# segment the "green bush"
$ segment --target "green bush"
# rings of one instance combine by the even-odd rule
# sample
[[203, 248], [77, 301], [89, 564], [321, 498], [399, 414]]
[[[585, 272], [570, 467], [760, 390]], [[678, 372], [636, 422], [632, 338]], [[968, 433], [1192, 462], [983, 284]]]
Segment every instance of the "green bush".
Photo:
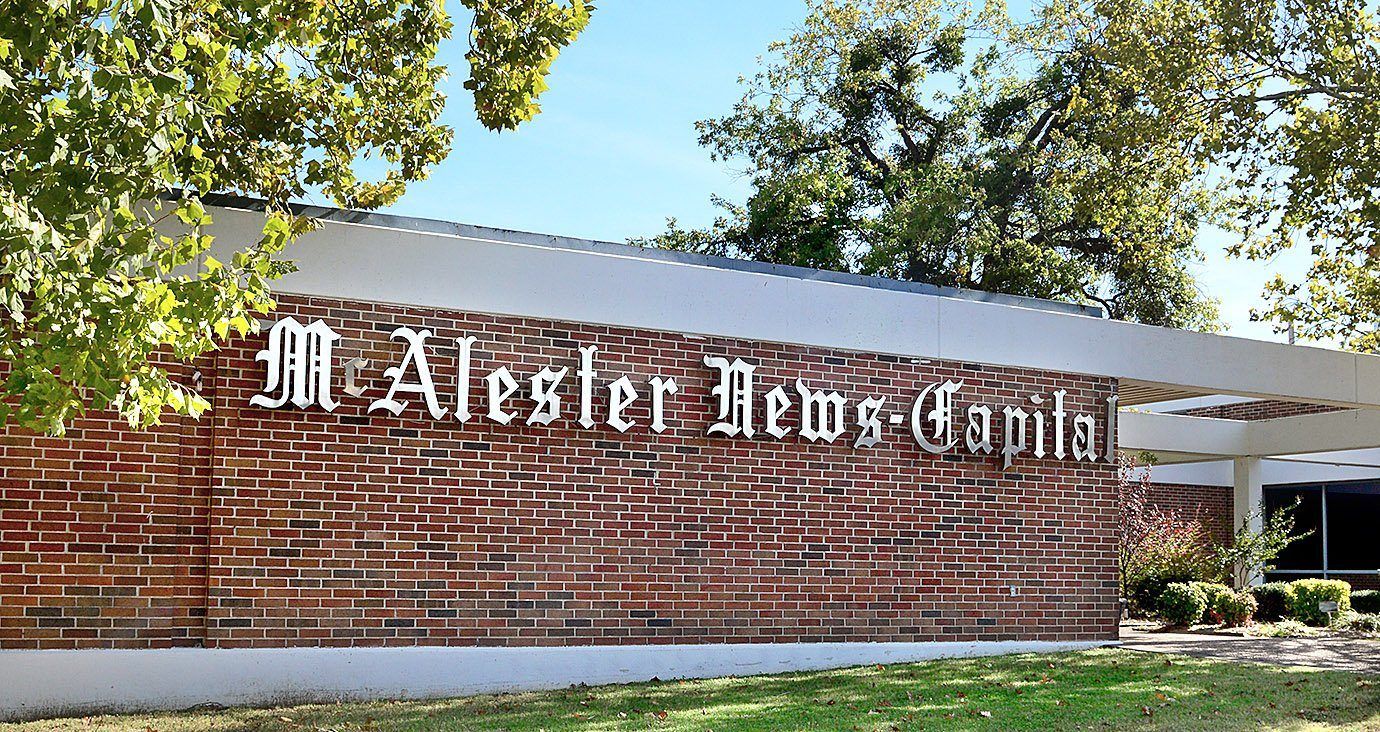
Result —
[[1161, 616], [1171, 625], [1186, 626], [1199, 622], [1207, 607], [1207, 600], [1203, 592], [1190, 583], [1170, 583], [1160, 596], [1158, 605]]
[[1352, 612], [1338, 615], [1334, 620], [1333, 627], [1340, 630], [1349, 630], [1367, 634], [1380, 634], [1380, 614]]
[[1224, 618], [1221, 607], [1222, 603], [1234, 593], [1233, 589], [1223, 584], [1210, 582], [1193, 582], [1188, 583], [1202, 593], [1207, 603], [1205, 618], [1212, 622], [1223, 622]]
[[1257, 620], [1272, 622], [1282, 620], [1290, 616], [1294, 592], [1290, 584], [1283, 582], [1270, 582], [1251, 588], [1251, 592], [1259, 605], [1255, 616]]
[[1290, 607], [1290, 616], [1314, 626], [1326, 625], [1329, 619], [1327, 613], [1320, 611], [1318, 606], [1320, 602], [1329, 601], [1338, 603], [1338, 612], [1346, 612], [1350, 610], [1350, 585], [1344, 580], [1302, 579], [1290, 583], [1293, 591], [1293, 597]]
[[1257, 601], [1251, 593], [1245, 592], [1229, 591], [1226, 595], [1220, 596], [1217, 600], [1216, 612], [1221, 622], [1227, 626], [1239, 626], [1244, 625], [1251, 620], [1257, 609]]
[[1153, 550], [1146, 549], [1146, 553], [1155, 556], [1143, 557], [1144, 563], [1138, 567], [1130, 579], [1128, 596], [1133, 608], [1143, 614], [1158, 613], [1158, 602], [1166, 587], [1173, 583], [1189, 583], [1217, 579], [1202, 550], [1196, 548], [1189, 540], [1184, 540], [1183, 545], [1169, 548], [1157, 547]]
[[1159, 600], [1168, 585], [1175, 583], [1188, 583], [1200, 580], [1204, 574], [1193, 568], [1176, 567], [1176, 568], [1157, 568], [1133, 579], [1130, 583], [1130, 591], [1128, 596], [1134, 609], [1142, 614], [1150, 614], [1158, 611]]
[[1350, 595], [1350, 601], [1352, 609], [1356, 612], [1369, 614], [1374, 613], [1380, 613], [1380, 591], [1372, 590], [1353, 590]]

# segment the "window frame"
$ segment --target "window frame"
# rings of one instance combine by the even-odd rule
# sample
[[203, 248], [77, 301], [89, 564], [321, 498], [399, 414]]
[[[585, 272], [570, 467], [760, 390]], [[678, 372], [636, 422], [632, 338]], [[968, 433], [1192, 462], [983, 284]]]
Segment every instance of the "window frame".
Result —
[[1320, 528], [1322, 556], [1322, 567], [1313, 569], [1273, 569], [1266, 573], [1270, 575], [1287, 575], [1320, 576], [1325, 580], [1331, 575], [1380, 575], [1380, 568], [1370, 569], [1334, 569], [1330, 568], [1328, 505], [1328, 487], [1360, 485], [1375, 487], [1375, 495], [1380, 496], [1380, 479], [1360, 479], [1348, 481], [1331, 481], [1319, 483], [1296, 483], [1272, 484], [1263, 486], [1262, 500], [1264, 504], [1264, 494], [1272, 489], [1277, 490], [1302, 491], [1315, 490], [1320, 491]]

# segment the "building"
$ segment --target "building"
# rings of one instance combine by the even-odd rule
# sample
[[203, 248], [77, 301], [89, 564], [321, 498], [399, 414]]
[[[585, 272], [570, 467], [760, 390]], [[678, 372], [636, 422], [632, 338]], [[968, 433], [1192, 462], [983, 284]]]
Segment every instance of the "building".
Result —
[[[1330, 481], [1370, 474], [1365, 451], [1380, 445], [1380, 358], [1112, 322], [1079, 306], [344, 210], [310, 209], [325, 225], [291, 250], [301, 270], [280, 282], [281, 306], [262, 331], [178, 372], [215, 404], [212, 414], [136, 434], [100, 414], [83, 419], [62, 439], [7, 431], [0, 448], [0, 716], [378, 696], [421, 696], [626, 680], [767, 672], [959, 655], [1082, 648], [1116, 641], [1116, 450], [1155, 451], [1164, 499], [1213, 511], [1229, 527], [1275, 483], [1325, 473], [1329, 502], [1371, 494]], [[221, 246], [258, 230], [253, 202], [226, 198], [214, 213]], [[1189, 399], [1267, 403], [1174, 414]], [[1308, 571], [1341, 571], [1336, 549]]]
[[[1342, 449], [1274, 455], [1244, 469], [1258, 471], [1266, 512], [1289, 506], [1293, 510], [1298, 532], [1311, 532], [1286, 548], [1265, 580], [1284, 581], [1308, 577], [1342, 579], [1359, 589], [1380, 589], [1380, 551], [1370, 533], [1380, 517], [1380, 451], [1369, 449]], [[1221, 541], [1229, 537], [1235, 526], [1225, 519], [1234, 515], [1233, 462], [1200, 456], [1199, 460], [1158, 466], [1151, 472], [1155, 484], [1152, 500], [1185, 516], [1201, 516]], [[1160, 410], [1186, 416], [1234, 421], [1248, 431], [1254, 422], [1282, 424], [1297, 435], [1332, 425], [1345, 425], [1347, 417], [1337, 405], [1300, 403], [1272, 400], [1208, 397], [1154, 405]], [[1349, 437], [1327, 436], [1339, 445], [1365, 443], [1374, 428], [1360, 420], [1353, 426], [1359, 433]]]

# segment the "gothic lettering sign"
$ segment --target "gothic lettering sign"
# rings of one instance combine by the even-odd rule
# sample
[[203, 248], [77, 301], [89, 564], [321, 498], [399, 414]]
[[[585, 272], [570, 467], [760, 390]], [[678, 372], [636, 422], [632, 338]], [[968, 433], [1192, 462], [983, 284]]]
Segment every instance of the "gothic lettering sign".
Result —
[[[714, 378], [711, 396], [716, 415], [706, 434], [728, 438], [784, 440], [794, 432], [804, 441], [832, 443], [847, 439], [856, 450], [882, 445], [884, 425], [903, 426], [922, 449], [937, 455], [961, 449], [973, 455], [993, 455], [1006, 470], [1019, 455], [1086, 462], [1115, 462], [1117, 396], [1106, 398], [1103, 435], [1093, 414], [1069, 412], [1066, 389], [1028, 396], [1026, 403], [1001, 405], [972, 404], [961, 410], [958, 405], [965, 382], [951, 379], [922, 386], [911, 403], [889, 412], [886, 396], [867, 397], [852, 403], [838, 391], [820, 389], [802, 380], [764, 390], [755, 377], [756, 365], [732, 355], [711, 355], [702, 362]], [[578, 346], [578, 368], [548, 366], [521, 381], [504, 365], [481, 376], [479, 394], [471, 394], [472, 355], [477, 339], [472, 335], [442, 343], [430, 331], [397, 327], [390, 336], [406, 347], [401, 358], [381, 372], [388, 381], [387, 393], [369, 403], [366, 411], [400, 415], [415, 398], [433, 419], [451, 419], [464, 423], [480, 417], [501, 424], [549, 425], [560, 420], [572, 420], [583, 429], [609, 428], [623, 434], [639, 426], [628, 414], [634, 404], [645, 401], [651, 416], [645, 428], [658, 434], [667, 430], [666, 405], [680, 393], [676, 379], [657, 375], [636, 384], [628, 375], [599, 384], [596, 345]], [[255, 357], [267, 367], [263, 393], [252, 396], [249, 404], [270, 409], [291, 406], [335, 411], [341, 403], [332, 396], [334, 346], [342, 337], [319, 319], [306, 324], [287, 316], [269, 328], [267, 346]], [[444, 405], [427, 358], [433, 348], [451, 348], [457, 358], [458, 374]], [[364, 390], [355, 380], [369, 361], [358, 357], [344, 364], [345, 393], [359, 398]], [[558, 391], [567, 382], [578, 386], [578, 404], [566, 405]], [[596, 389], [607, 393], [606, 407], [595, 415]], [[787, 417], [794, 412], [795, 427], [788, 426]]]

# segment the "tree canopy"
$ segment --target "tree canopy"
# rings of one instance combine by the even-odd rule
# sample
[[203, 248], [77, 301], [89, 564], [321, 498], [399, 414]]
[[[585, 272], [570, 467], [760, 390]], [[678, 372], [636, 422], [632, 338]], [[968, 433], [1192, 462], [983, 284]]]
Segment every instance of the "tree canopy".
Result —
[[1232, 255], [1268, 260], [1291, 246], [1308, 246], [1314, 262], [1305, 278], [1268, 281], [1256, 318], [1296, 323], [1303, 337], [1338, 339], [1350, 348], [1380, 352], [1380, 30], [1365, 0], [1051, 0], [1037, 5], [1030, 20], [1014, 23], [999, 2], [978, 10], [958, 0], [810, 0], [808, 18], [792, 37], [775, 45], [729, 115], [699, 123], [700, 139], [716, 159], [744, 164], [753, 189], [744, 203], [716, 199], [726, 213], [704, 230], [686, 230], [672, 220], [667, 231], [643, 242], [661, 246], [1049, 298], [1101, 303], [1111, 317], [1193, 329], [1213, 326], [1215, 306], [1198, 292], [1189, 268], [1199, 258], [1195, 238], [1226, 247]]
[[[0, 395], [0, 424], [11, 422], [55, 433], [86, 408], [112, 408], [136, 426], [152, 425], [166, 408], [197, 415], [208, 404], [149, 360], [157, 352], [185, 361], [205, 352], [233, 333], [250, 333], [272, 304], [269, 284], [292, 267], [277, 255], [312, 224], [291, 214], [286, 202], [314, 189], [342, 206], [369, 208], [391, 203], [449, 152], [453, 131], [438, 122], [445, 100], [438, 86], [447, 71], [435, 61], [438, 47], [452, 29], [439, 0], [7, 0], [0, 12], [0, 200], [0, 359], [8, 369]], [[554, 58], [586, 27], [593, 6], [582, 0], [461, 0], [472, 12], [468, 81], [479, 120], [491, 130], [510, 129], [538, 113], [537, 99]], [[223, 262], [204, 256], [210, 242], [202, 194], [227, 191], [263, 197], [269, 205], [262, 236]], [[382, 172], [372, 180], [356, 174], [360, 160], [376, 160]]]
[[1233, 0], [1105, 0], [1070, 12], [1091, 55], [1123, 84], [1136, 86], [1138, 103], [1155, 134], [1170, 135], [1194, 158], [1211, 166], [1209, 175], [1221, 182], [1225, 212], [1221, 225], [1237, 236], [1232, 253], [1265, 261], [1292, 246], [1309, 246], [1313, 265], [1302, 280], [1277, 277], [1266, 284], [1267, 305], [1255, 315], [1279, 323], [1295, 322], [1302, 337], [1333, 338], [1354, 349], [1380, 352], [1380, 100], [1380, 26], [1366, 0], [1283, 0], [1279, 2], [1240, 2]]
[[1111, 74], [1089, 54], [1072, 23], [1047, 20], [1020, 27], [994, 6], [980, 12], [945, 0], [812, 0], [804, 25], [787, 40], [777, 43], [729, 115], [699, 123], [700, 139], [718, 160], [745, 162], [754, 189], [745, 204], [718, 199], [727, 214], [706, 230], [685, 230], [675, 224], [648, 244], [999, 292], [1102, 304], [1113, 317], [1184, 327], [1202, 327], [1213, 320], [1214, 308], [1196, 289], [1187, 267], [1199, 256], [1193, 237], [1218, 204], [1201, 178], [1202, 166], [1180, 146], [1148, 134], [1135, 139], [1117, 138], [1118, 130], [1137, 127], [1141, 114], [1131, 81]]

